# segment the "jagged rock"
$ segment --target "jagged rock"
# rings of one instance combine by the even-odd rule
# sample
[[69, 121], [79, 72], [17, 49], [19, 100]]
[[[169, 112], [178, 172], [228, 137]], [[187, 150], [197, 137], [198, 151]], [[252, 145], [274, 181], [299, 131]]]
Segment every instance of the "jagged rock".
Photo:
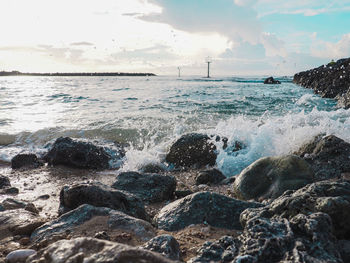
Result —
[[39, 251], [37, 255], [29, 257], [26, 262], [29, 263], [69, 263], [78, 262], [101, 263], [111, 263], [116, 262], [125, 263], [129, 262], [138, 263], [167, 263], [174, 262], [156, 253], [138, 248], [133, 247], [122, 244], [91, 238], [77, 238], [75, 239], [58, 241], [46, 248]]
[[234, 199], [216, 193], [206, 192], [199, 192], [185, 197], [169, 204], [161, 209], [161, 210], [155, 218], [157, 224], [159, 229], [163, 229], [169, 231], [175, 231], [180, 230], [192, 224], [199, 224], [204, 223], [216, 227], [231, 229], [242, 229], [239, 220], [240, 213], [247, 208], [252, 207], [258, 207], [262, 206], [261, 204], [252, 202], [247, 202]]
[[16, 156], [12, 158], [11, 163], [11, 167], [12, 169], [27, 168], [37, 168], [44, 165], [43, 161], [39, 160], [37, 156], [35, 154], [31, 154], [29, 153], [27, 154], [17, 154]]
[[[321, 66], [317, 68], [295, 74], [294, 77], [293, 82], [307, 88], [313, 89], [315, 93], [319, 94], [323, 97], [330, 98], [335, 98], [339, 99], [348, 94], [350, 85], [350, 58], [344, 58], [346, 59], [341, 59], [336, 62], [332, 62], [326, 65]], [[347, 101], [346, 97], [344, 100]]]
[[340, 107], [347, 109], [349, 109], [350, 107], [350, 89], [348, 89], [348, 91], [342, 94], [338, 94], [336, 97], [336, 98], [338, 101], [338, 102], [337, 106]]
[[276, 80], [272, 77], [269, 77], [264, 80], [264, 84], [280, 84], [282, 83], [278, 80]]
[[[112, 159], [112, 155], [108, 152], [103, 147], [97, 146], [89, 142], [83, 141], [74, 140], [68, 137], [59, 137], [54, 143], [48, 153], [44, 156], [44, 160], [48, 162], [51, 165], [64, 165], [76, 168], [97, 169], [104, 169], [109, 168], [109, 163]], [[118, 158], [120, 159], [125, 156], [125, 151], [121, 145], [118, 150], [114, 154], [114, 159]]]
[[9, 178], [5, 176], [1, 176], [0, 174], [0, 189], [5, 189], [3, 188], [11, 187], [11, 184]]
[[141, 200], [153, 203], [171, 199], [173, 197], [176, 186], [176, 181], [175, 177], [171, 176], [154, 174], [142, 174], [135, 172], [125, 172], [118, 175], [115, 182], [112, 187], [116, 189], [127, 191], [139, 197]]
[[213, 185], [218, 184], [226, 178], [219, 170], [215, 169], [211, 169], [209, 170], [205, 170], [200, 172], [198, 176], [196, 178], [196, 185], [205, 184], [209, 185]]
[[103, 227], [104, 229], [113, 230], [117, 229], [129, 232], [136, 236], [140, 239], [146, 241], [150, 240], [151, 238], [155, 236], [155, 231], [151, 224], [145, 221], [127, 215], [122, 212], [103, 207], [96, 207], [89, 205], [83, 205], [69, 212], [52, 221], [45, 224], [38, 228], [32, 233], [31, 238], [32, 242], [39, 242], [55, 235], [63, 234], [67, 232], [72, 233], [79, 227], [80, 227], [94, 218], [98, 216], [100, 224], [105, 221], [107, 223]]
[[267, 157], [259, 159], [241, 172], [236, 178], [234, 184], [234, 192], [239, 198], [244, 200], [255, 199], [261, 199], [276, 198], [282, 194], [287, 190], [296, 190], [312, 182], [313, 180], [313, 172], [307, 162], [297, 156], [289, 155], [288, 156], [276, 157]]
[[179, 260], [181, 259], [181, 255], [180, 246], [176, 239], [173, 236], [164, 234], [166, 235], [163, 235], [157, 236], [153, 238], [141, 247], [141, 248], [155, 252], [162, 254], [163, 256], [173, 260]]
[[250, 208], [244, 211], [241, 215], [241, 222], [244, 226], [248, 220], [258, 217], [272, 218], [279, 217], [290, 219], [299, 214], [309, 215], [311, 213], [322, 212], [328, 214], [332, 220], [334, 231], [334, 233], [338, 239], [350, 239], [350, 224], [348, 223], [350, 220], [350, 182], [321, 181], [306, 186], [294, 192], [292, 191], [288, 191], [265, 207], [257, 208]]
[[238, 252], [238, 247], [236, 243], [237, 242], [233, 237], [229, 236], [224, 236], [217, 241], [209, 241], [205, 242], [201, 248], [197, 251], [197, 256], [188, 261], [190, 263], [200, 262], [201, 263], [224, 262], [231, 262], [235, 257]]
[[37, 215], [23, 209], [17, 209], [16, 212], [9, 210], [4, 211], [0, 213], [0, 240], [10, 236], [19, 235], [29, 235], [38, 227], [45, 223], [43, 219]]
[[89, 204], [98, 207], [107, 207], [115, 210], [119, 210], [131, 216], [145, 220], [150, 220], [145, 210], [142, 202], [139, 198], [132, 194], [128, 192], [114, 189], [102, 184], [98, 183], [83, 183], [70, 186], [66, 186], [61, 190], [60, 195], [60, 214], [64, 213], [70, 210], [74, 209], [83, 204]]
[[215, 164], [217, 155], [216, 152], [216, 146], [209, 140], [211, 140], [209, 136], [202, 134], [193, 133], [184, 135], [174, 143], [171, 147], [169, 152], [166, 157], [166, 161], [172, 164], [176, 167], [189, 167], [194, 166], [199, 167], [208, 166], [206, 165], [212, 166]]
[[339, 138], [333, 135], [326, 136], [320, 135], [317, 136], [311, 141], [302, 146], [295, 154], [305, 159], [312, 167], [315, 172], [315, 176], [317, 180], [323, 180], [333, 178], [339, 178], [342, 173], [346, 173], [350, 172], [350, 144]]
[[21, 249], [10, 252], [6, 257], [6, 262], [9, 263], [25, 263], [25, 262], [28, 257], [36, 254], [36, 251], [31, 249]]

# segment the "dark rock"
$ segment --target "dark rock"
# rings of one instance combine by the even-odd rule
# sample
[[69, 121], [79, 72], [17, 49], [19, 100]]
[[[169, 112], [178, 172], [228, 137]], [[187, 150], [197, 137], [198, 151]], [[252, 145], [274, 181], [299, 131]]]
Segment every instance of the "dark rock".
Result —
[[216, 193], [206, 192], [199, 192], [185, 197], [169, 204], [161, 209], [161, 210], [155, 218], [157, 224], [159, 229], [163, 229], [169, 231], [175, 231], [180, 230], [192, 224], [199, 224], [204, 223], [216, 227], [231, 229], [241, 229], [241, 226], [239, 222], [239, 217], [242, 211], [250, 207], [258, 207], [262, 206], [261, 204], [252, 202], [247, 202], [234, 199]]
[[166, 235], [161, 235], [153, 238], [141, 247], [141, 248], [162, 254], [163, 256], [173, 260], [179, 260], [181, 259], [181, 255], [180, 246], [176, 239], [173, 236], [164, 234]]
[[342, 94], [338, 94], [336, 97], [336, 98], [338, 101], [338, 102], [337, 106], [340, 107], [347, 109], [349, 109], [350, 107], [350, 89], [348, 89], [348, 91]]
[[17, 200], [12, 198], [7, 198], [1, 202], [1, 206], [6, 210], [10, 210], [24, 208], [26, 207], [26, 203], [22, 201]]
[[[106, 151], [104, 147], [97, 146], [89, 142], [74, 140], [68, 137], [62, 137], [57, 139], [48, 153], [44, 156], [44, 160], [48, 162], [51, 165], [64, 165], [76, 168], [97, 169], [104, 169], [109, 168], [109, 163], [112, 159], [112, 155]], [[124, 148], [120, 147], [118, 151], [114, 155], [114, 159], [117, 158], [121, 159], [125, 154]]]
[[163, 165], [150, 163], [148, 164], [143, 166], [140, 170], [142, 173], [159, 173], [164, 172], [166, 171], [166, 167], [162, 166]]
[[204, 184], [211, 185], [219, 184], [222, 180], [226, 179], [226, 178], [219, 170], [215, 169], [211, 169], [209, 170], [201, 171], [199, 174], [196, 178], [196, 185]]
[[52, 221], [45, 224], [38, 228], [32, 233], [31, 238], [32, 242], [39, 242], [46, 239], [50, 239], [54, 235], [63, 234], [68, 232], [70, 233], [74, 233], [75, 229], [91, 220], [95, 217], [99, 217], [102, 223], [101, 217], [107, 217], [105, 229], [113, 230], [117, 229], [120, 230], [127, 231], [135, 235], [139, 238], [146, 241], [155, 236], [155, 231], [150, 223], [127, 215], [122, 212], [103, 207], [96, 207], [89, 205], [83, 205], [69, 212]]
[[19, 189], [15, 187], [8, 187], [10, 188], [5, 188], [0, 190], [0, 194], [3, 194], [16, 195], [19, 193]]
[[233, 237], [229, 236], [224, 236], [217, 241], [208, 241], [204, 243], [202, 247], [198, 251], [196, 257], [191, 259], [190, 262], [210, 263], [215, 262], [230, 262], [234, 259], [236, 254], [238, 254], [238, 248], [236, 242], [237, 242]]
[[237, 177], [232, 176], [230, 177], [229, 177], [221, 181], [220, 184], [224, 185], [228, 185], [234, 183], [236, 178]]
[[306, 71], [295, 74], [294, 77], [293, 82], [306, 88], [313, 89], [315, 93], [319, 94], [323, 97], [330, 98], [337, 98], [338, 100], [344, 97], [344, 102], [341, 101], [340, 104], [345, 103], [344, 106], [349, 107], [348, 98], [350, 83], [350, 57], [345, 59], [341, 59], [336, 62], [332, 62], [327, 65], [325, 65]]
[[194, 166], [199, 167], [208, 166], [206, 165], [212, 166], [215, 164], [217, 155], [216, 152], [216, 146], [210, 141], [210, 137], [203, 134], [192, 133], [184, 135], [174, 143], [171, 147], [169, 152], [166, 157], [166, 161], [171, 164], [175, 165], [175, 167], [189, 167]]
[[350, 240], [339, 240], [338, 243], [339, 249], [342, 259], [344, 263], [346, 262], [350, 262]]
[[142, 174], [135, 172], [125, 172], [118, 175], [112, 187], [116, 189], [127, 191], [135, 195], [141, 199], [141, 200], [153, 203], [171, 199], [174, 195], [174, 192], [176, 188], [176, 181], [175, 177], [171, 176], [154, 174]]
[[315, 172], [315, 176], [317, 180], [323, 180], [333, 178], [340, 178], [341, 174], [350, 172], [350, 144], [339, 138], [333, 135], [326, 136], [318, 135], [311, 141], [302, 146], [295, 154], [301, 157], [307, 161], [311, 166]]
[[137, 263], [167, 263], [174, 262], [156, 253], [122, 244], [91, 238], [77, 238], [75, 239], [58, 241], [46, 248], [39, 251], [37, 255], [29, 257], [26, 262], [29, 263], [74, 263], [82, 262], [97, 263], [111, 263], [115, 262], [126, 263], [130, 262]]
[[17, 209], [16, 212], [9, 210], [0, 212], [0, 240], [13, 235], [25, 235], [29, 236], [36, 228], [44, 224], [44, 220], [37, 215], [23, 209]]
[[175, 196], [178, 198], [182, 198], [192, 194], [194, 193], [190, 190], [176, 190], [175, 192]]
[[106, 231], [103, 231], [96, 233], [94, 237], [95, 238], [99, 239], [104, 240], [110, 241], [110, 237], [107, 233]]
[[297, 156], [289, 155], [290, 156], [274, 157], [267, 157], [259, 159], [241, 172], [236, 178], [234, 184], [234, 192], [239, 198], [244, 200], [255, 199], [261, 199], [276, 198], [282, 194], [287, 190], [295, 190], [304, 186], [313, 181], [313, 172], [307, 162]]
[[0, 189], [5, 189], [3, 188], [11, 187], [10, 181], [8, 177], [4, 176], [1, 176], [0, 174]]
[[31, 154], [27, 153], [29, 154], [19, 154], [12, 158], [11, 163], [11, 167], [12, 169], [27, 168], [37, 168], [44, 165], [43, 161], [39, 160], [37, 156], [35, 154]]
[[276, 80], [272, 77], [269, 77], [264, 80], [264, 84], [280, 84], [282, 83], [278, 80]]
[[332, 220], [334, 231], [334, 233], [338, 239], [350, 239], [350, 226], [348, 222], [350, 221], [350, 182], [321, 181], [306, 186], [294, 192], [292, 191], [288, 191], [265, 207], [259, 208], [250, 208], [244, 211], [241, 215], [241, 222], [244, 226], [247, 221], [253, 218], [260, 217], [270, 218], [279, 217], [290, 219], [299, 214], [303, 214], [308, 215], [312, 213], [320, 212], [328, 214]]
[[102, 184], [96, 183], [87, 184], [81, 183], [83, 184], [77, 184], [70, 186], [66, 186], [61, 190], [60, 195], [60, 213], [64, 213], [70, 210], [74, 209], [83, 204], [88, 204], [99, 207], [107, 207], [115, 210], [119, 210], [127, 214], [144, 220], [148, 220], [149, 218], [144, 208], [142, 201], [138, 198], [130, 193], [123, 191], [114, 189], [109, 187]]

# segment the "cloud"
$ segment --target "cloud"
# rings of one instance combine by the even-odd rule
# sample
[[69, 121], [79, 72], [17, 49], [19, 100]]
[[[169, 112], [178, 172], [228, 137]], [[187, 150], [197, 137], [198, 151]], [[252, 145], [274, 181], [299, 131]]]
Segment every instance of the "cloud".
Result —
[[258, 0], [234, 0], [234, 3], [239, 6], [252, 6], [256, 3], [257, 3]]
[[93, 43], [82, 41], [84, 42], [74, 42], [69, 45], [73, 46], [94, 46], [94, 44]]
[[257, 60], [265, 58], [265, 49], [263, 45], [261, 44], [251, 44], [247, 42], [243, 42], [238, 46], [237, 46], [231, 49], [226, 49], [223, 53], [219, 55], [220, 58], [229, 59], [235, 58], [247, 60]]
[[261, 42], [264, 46], [266, 50], [266, 55], [269, 56], [280, 56], [284, 57], [287, 56], [287, 52], [284, 46], [285, 46], [285, 43], [281, 40], [274, 34], [266, 32], [263, 32], [261, 36]]
[[316, 56], [316, 57], [332, 59], [337, 59], [346, 57], [350, 57], [350, 33], [346, 34], [345, 33], [339, 41], [335, 43], [323, 41], [321, 41], [314, 45], [311, 50], [312, 55]]

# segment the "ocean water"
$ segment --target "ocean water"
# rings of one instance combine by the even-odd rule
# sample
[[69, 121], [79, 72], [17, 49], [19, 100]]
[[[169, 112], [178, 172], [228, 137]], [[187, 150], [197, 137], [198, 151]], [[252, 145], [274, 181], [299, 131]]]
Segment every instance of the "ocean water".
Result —
[[228, 176], [236, 174], [251, 163], [261, 157], [288, 154], [296, 150], [304, 143], [320, 133], [333, 134], [350, 142], [350, 110], [338, 109], [334, 100], [320, 98], [311, 91], [293, 84], [290, 78], [282, 78], [282, 85], [264, 85], [262, 77], [247, 78], [227, 77], [214, 78], [188, 77], [181, 78], [171, 77], [1, 77], [0, 82], [0, 160], [9, 161], [16, 154], [22, 152], [33, 152], [40, 155], [47, 151], [47, 144], [61, 136], [87, 139], [109, 146], [116, 141], [130, 144], [123, 163], [110, 163], [114, 167], [123, 170], [137, 170], [147, 163], [161, 163], [172, 143], [182, 135], [191, 132], [197, 132], [227, 137], [229, 145], [239, 140], [246, 147], [242, 150], [234, 153], [223, 149], [218, 141], [217, 146], [218, 150], [217, 167]]

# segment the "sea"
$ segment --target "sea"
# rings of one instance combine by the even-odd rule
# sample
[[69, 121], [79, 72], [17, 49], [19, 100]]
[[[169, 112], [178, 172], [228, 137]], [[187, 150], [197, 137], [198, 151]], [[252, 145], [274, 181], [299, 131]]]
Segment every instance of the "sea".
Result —
[[[291, 76], [278, 78], [283, 84], [277, 85], [263, 85], [264, 77], [220, 77], [206, 78], [191, 76], [181, 78], [172, 76], [132, 77], [52, 77], [13, 76], [0, 78], [0, 161], [9, 162], [17, 153], [30, 152], [43, 155], [57, 137], [66, 136], [91, 141], [112, 150], [116, 142], [127, 144], [127, 153], [122, 161], [111, 162], [111, 168], [121, 171], [137, 171], [148, 163], [164, 165], [164, 158], [172, 143], [185, 134], [194, 132], [227, 137], [229, 148], [223, 149], [222, 141], [216, 142], [218, 154], [216, 165], [226, 176], [233, 176], [260, 157], [290, 154], [318, 134], [333, 134], [350, 142], [350, 110], [337, 108], [335, 100], [321, 98], [310, 90], [293, 84]], [[244, 146], [242, 150], [234, 152], [229, 147], [238, 141]]]

